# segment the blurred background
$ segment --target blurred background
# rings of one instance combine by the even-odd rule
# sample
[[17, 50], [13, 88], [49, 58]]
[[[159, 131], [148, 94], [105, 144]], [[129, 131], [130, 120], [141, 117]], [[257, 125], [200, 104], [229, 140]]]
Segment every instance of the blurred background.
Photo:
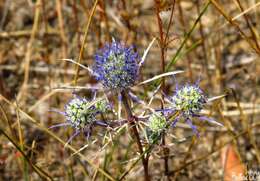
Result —
[[[66, 121], [62, 116], [48, 111], [54, 108], [61, 110], [72, 96], [73, 89], [56, 89], [60, 87], [75, 86], [73, 82], [77, 76], [77, 86], [86, 87], [96, 85], [96, 80], [85, 70], [80, 68], [78, 74], [75, 65], [62, 59], [80, 60], [83, 65], [89, 66], [93, 65], [93, 54], [113, 38], [133, 47], [141, 56], [154, 37], [156, 39], [148, 54], [140, 75], [139, 82], [167, 71], [182, 70], [186, 72], [175, 76], [176, 80], [166, 77], [164, 90], [167, 95], [172, 95], [177, 81], [180, 85], [188, 83], [195, 83], [199, 78], [201, 87], [209, 97], [226, 95], [223, 99], [218, 99], [206, 107], [204, 113], [225, 125], [223, 128], [196, 121], [201, 134], [200, 138], [192, 137], [192, 130], [180, 121], [176, 128], [171, 130], [164, 146], [156, 145], [152, 153], [149, 164], [151, 180], [227, 180], [238, 179], [240, 174], [245, 177], [254, 174], [260, 176], [260, 128], [260, 80], [260, 67], [259, 63], [260, 45], [259, 37], [260, 21], [259, 0], [210, 0], [101, 0], [97, 1], [85, 0], [0, 0], [0, 129], [0, 180], [7, 180], [73, 180], [110, 180], [86, 160], [106, 171], [113, 177], [117, 178], [128, 169], [138, 156], [136, 145], [125, 129], [115, 134], [112, 141], [102, 128], [95, 130], [89, 143], [83, 135], [76, 137], [68, 148], [63, 146], [73, 131], [70, 127], [48, 130], [49, 126]], [[155, 87], [149, 85], [134, 87], [134, 92], [147, 103]], [[128, 174], [124, 180], [143, 180], [143, 170], [140, 162]], [[91, 98], [91, 90], [77, 90], [77, 94]], [[166, 155], [168, 159], [169, 171], [165, 172], [164, 159]], [[160, 94], [152, 105], [161, 106]], [[134, 112], [142, 112], [142, 106], [136, 106]]]

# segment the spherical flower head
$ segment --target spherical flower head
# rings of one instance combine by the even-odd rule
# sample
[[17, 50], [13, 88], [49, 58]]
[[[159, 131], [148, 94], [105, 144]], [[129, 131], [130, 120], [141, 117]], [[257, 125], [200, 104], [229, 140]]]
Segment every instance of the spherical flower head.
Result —
[[95, 64], [93, 68], [94, 73], [98, 81], [101, 81], [105, 88], [123, 90], [133, 85], [138, 76], [138, 69], [139, 67], [137, 61], [139, 56], [133, 49], [132, 47], [127, 47], [121, 43], [114, 41], [110, 44], [108, 44], [95, 55]]
[[165, 116], [161, 113], [155, 113], [157, 112], [154, 113], [150, 116], [148, 122], [149, 120], [149, 128], [150, 128], [152, 132], [159, 133], [163, 131], [166, 127], [167, 126], [167, 122]]
[[74, 128], [79, 129], [84, 129], [86, 126], [91, 124], [95, 122], [96, 120], [96, 113], [97, 111], [95, 107], [88, 101], [84, 98], [74, 97], [76, 98], [74, 98], [66, 104], [65, 109], [65, 115], [67, 119], [67, 120]]
[[192, 85], [185, 85], [180, 89], [176, 91], [175, 95], [171, 98], [172, 102], [172, 108], [175, 110], [181, 111], [183, 114], [183, 115], [188, 116], [192, 115], [195, 113], [199, 113], [203, 107], [203, 106], [206, 102], [206, 97], [203, 93], [203, 92], [198, 86]]
[[161, 113], [157, 112], [155, 112], [149, 117], [148, 122], [148, 128], [146, 129], [146, 133], [148, 140], [150, 144], [154, 144], [158, 142], [160, 139], [164, 130], [166, 129], [167, 125], [166, 117]]

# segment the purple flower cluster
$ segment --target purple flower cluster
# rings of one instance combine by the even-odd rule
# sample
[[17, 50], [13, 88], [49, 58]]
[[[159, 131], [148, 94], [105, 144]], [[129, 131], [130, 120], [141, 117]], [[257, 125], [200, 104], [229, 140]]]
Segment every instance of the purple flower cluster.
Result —
[[60, 113], [66, 117], [66, 123], [61, 123], [50, 127], [53, 128], [63, 126], [71, 126], [76, 130], [74, 134], [71, 137], [68, 142], [69, 142], [76, 136], [81, 132], [83, 132], [89, 139], [89, 137], [94, 126], [101, 126], [105, 127], [109, 126], [103, 121], [97, 120], [97, 115], [100, 114], [105, 113], [109, 111], [110, 107], [109, 103], [102, 99], [100, 99], [89, 101], [87, 99], [79, 97], [80, 96], [76, 96], [68, 102], [65, 106], [64, 108], [64, 112], [58, 112]]
[[176, 88], [175, 94], [171, 97], [168, 97], [169, 100], [171, 105], [170, 106], [171, 110], [180, 112], [179, 113], [179, 114], [172, 124], [174, 126], [179, 119], [183, 118], [187, 124], [191, 127], [193, 131], [197, 136], [199, 135], [197, 129], [197, 128], [192, 122], [192, 118], [196, 117], [203, 121], [207, 121], [211, 123], [213, 123], [217, 125], [222, 126], [223, 125], [219, 123], [210, 118], [203, 116], [199, 114], [200, 112], [207, 102], [207, 98], [203, 92], [197, 84], [193, 85], [186, 85], [180, 88], [181, 89]]
[[170, 98], [171, 100], [171, 106], [174, 110], [181, 111], [183, 115], [188, 116], [190, 116], [201, 111], [204, 105], [207, 101], [207, 99], [202, 90], [196, 85], [186, 85], [184, 86], [178, 90], [176, 90], [175, 94]]
[[126, 47], [124, 44], [114, 41], [110, 44], [106, 44], [105, 47], [98, 51], [98, 52], [95, 56], [95, 65], [93, 66], [93, 70], [97, 80], [102, 82], [102, 83], [105, 88], [123, 90], [133, 85], [138, 76], [138, 72], [139, 66], [137, 61], [139, 58], [138, 53], [134, 52], [133, 47]]
[[[88, 70], [95, 76], [98, 81], [102, 83], [104, 88], [119, 93], [119, 97], [122, 97], [121, 92], [125, 93], [134, 101], [145, 105], [145, 102], [140, 100], [132, 93], [130, 88], [134, 85], [138, 77], [140, 67], [144, 62], [146, 54], [149, 49], [150, 45], [149, 46], [141, 61], [139, 62], [140, 59], [138, 53], [133, 50], [133, 47], [127, 47], [122, 43], [115, 41], [111, 43], [107, 44], [95, 54], [95, 63], [91, 69], [87, 67]], [[168, 129], [170, 124], [174, 126], [180, 119], [184, 119], [186, 123], [190, 126], [195, 134], [198, 135], [197, 127], [193, 124], [192, 119], [195, 118], [221, 126], [223, 125], [210, 118], [200, 115], [200, 113], [208, 100], [204, 93], [199, 86], [198, 83], [192, 85], [185, 85], [180, 88], [177, 86], [173, 96], [168, 97], [169, 107], [158, 111], [163, 113], [154, 112], [148, 119], [148, 132], [152, 142], [165, 131]], [[98, 125], [100, 126], [109, 127], [107, 122], [98, 120], [97, 117], [100, 114], [106, 113], [110, 110], [112, 110], [111, 107], [107, 101], [103, 99], [98, 99], [94, 98], [90, 101], [86, 99], [76, 96], [66, 104], [64, 112], [59, 112], [66, 117], [66, 123], [64, 123], [52, 126], [52, 128], [60, 126], [71, 126], [76, 130], [72, 137], [71, 137], [68, 142], [82, 131], [87, 137], [89, 137], [94, 126]], [[167, 119], [174, 115], [174, 113], [178, 113], [174, 121], [171, 123]], [[174, 75], [170, 72], [167, 75]], [[161, 75], [160, 77], [165, 76], [165, 75]]]
[[83, 129], [92, 124], [96, 121], [97, 110], [94, 104], [92, 104], [84, 98], [77, 97], [75, 98], [70, 100], [65, 106], [65, 116], [67, 120], [71, 125], [73, 127], [78, 130]]

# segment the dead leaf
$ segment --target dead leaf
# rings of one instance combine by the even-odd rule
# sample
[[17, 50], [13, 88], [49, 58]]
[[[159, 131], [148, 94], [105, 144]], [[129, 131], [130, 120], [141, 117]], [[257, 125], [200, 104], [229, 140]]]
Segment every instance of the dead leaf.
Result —
[[229, 145], [224, 148], [223, 149], [221, 154], [222, 166], [224, 170], [224, 181], [242, 181], [245, 176], [246, 170], [244, 165], [241, 161], [238, 154], [235, 149], [233, 145]]

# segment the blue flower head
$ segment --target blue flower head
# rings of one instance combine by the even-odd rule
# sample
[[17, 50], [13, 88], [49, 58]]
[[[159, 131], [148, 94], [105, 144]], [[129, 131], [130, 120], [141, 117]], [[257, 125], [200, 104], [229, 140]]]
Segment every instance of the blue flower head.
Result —
[[64, 108], [64, 112], [59, 111], [55, 111], [65, 116], [67, 121], [66, 123], [62, 123], [55, 125], [54, 125], [49, 128], [52, 128], [64, 126], [69, 126], [73, 127], [76, 131], [74, 133], [70, 138], [67, 143], [68, 143], [76, 136], [81, 132], [82, 132], [89, 138], [90, 135], [94, 126], [99, 125], [97, 126], [107, 127], [108, 125], [105, 121], [101, 121], [97, 119], [98, 114], [106, 113], [110, 111], [111, 111], [111, 107], [107, 101], [103, 99], [89, 100], [82, 98], [78, 96], [76, 96], [68, 102], [65, 106]]
[[154, 113], [150, 116], [148, 120], [149, 124], [149, 128], [150, 128], [152, 132], [156, 132], [158, 133], [163, 131], [166, 127], [167, 126], [167, 122], [165, 116], [161, 113], [156, 112]]
[[196, 117], [203, 121], [207, 121], [214, 124], [221, 126], [222, 126], [222, 124], [215, 121], [211, 118], [209, 118], [205, 116], [200, 115], [200, 113], [203, 108], [206, 104], [207, 102], [207, 98], [204, 93], [197, 84], [193, 85], [186, 85], [179, 89], [177, 87], [175, 93], [172, 97], [169, 97], [170, 104], [171, 110], [180, 112], [179, 113], [179, 114], [172, 124], [174, 126], [179, 119], [183, 118], [186, 122], [192, 129], [194, 133], [198, 136], [199, 134], [197, 130], [197, 128], [192, 122], [192, 118]]
[[105, 47], [98, 51], [98, 52], [95, 56], [95, 64], [93, 70], [97, 80], [102, 82], [103, 86], [106, 88], [123, 90], [133, 85], [138, 76], [138, 71], [139, 67], [137, 62], [139, 58], [138, 54], [134, 51], [132, 47], [127, 47], [123, 44], [119, 42], [114, 41], [110, 44], [106, 44]]
[[75, 98], [69, 101], [65, 106], [65, 115], [66, 117], [68, 122], [76, 129], [83, 129], [87, 126], [94, 123], [96, 120], [97, 109], [96, 109], [95, 105], [92, 104], [84, 98], [75, 97]]
[[150, 143], [154, 143], [158, 141], [164, 130], [165, 131], [167, 127], [167, 122], [166, 117], [162, 114], [164, 113], [159, 112], [155, 112], [149, 117], [148, 122], [148, 127], [147, 132], [148, 140]]
[[183, 115], [188, 116], [190, 116], [195, 113], [199, 113], [202, 109], [204, 105], [207, 101], [207, 99], [203, 92], [198, 86], [194, 85], [185, 85], [180, 89], [176, 91], [176, 92], [171, 99], [172, 101], [171, 106], [174, 110], [181, 111]]

